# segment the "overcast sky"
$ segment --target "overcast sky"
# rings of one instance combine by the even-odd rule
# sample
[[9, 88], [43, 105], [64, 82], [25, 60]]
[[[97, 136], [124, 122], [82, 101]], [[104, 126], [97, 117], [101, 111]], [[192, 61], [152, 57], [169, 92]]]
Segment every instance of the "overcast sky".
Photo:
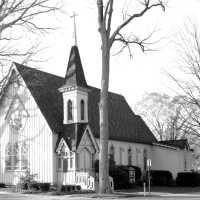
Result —
[[[154, 9], [144, 18], [129, 25], [128, 31], [141, 35], [141, 37], [147, 35], [155, 28], [157, 31], [151, 41], [162, 38], [161, 42], [153, 46], [160, 51], [149, 52], [144, 55], [138, 48], [133, 48], [133, 57], [131, 60], [127, 51], [125, 51], [120, 55], [111, 57], [110, 86], [110, 91], [124, 95], [131, 107], [134, 108], [135, 103], [147, 92], [157, 92], [173, 94], [171, 89], [169, 89], [174, 87], [164, 73], [164, 70], [171, 71], [176, 64], [177, 53], [173, 43], [179, 33], [184, 27], [184, 22], [185, 24], [189, 17], [193, 22], [198, 24], [200, 17], [199, 11], [200, 9], [200, 1], [196, 0], [168, 0], [168, 6], [164, 13], [159, 9]], [[100, 40], [97, 23], [97, 17], [96, 0], [63, 0], [64, 4], [62, 10], [63, 14], [57, 15], [55, 23], [59, 28], [53, 33], [46, 36], [42, 40], [43, 45], [49, 46], [48, 48], [42, 56], [50, 58], [49, 60], [43, 63], [39, 64], [41, 69], [48, 72], [62, 76], [65, 76], [70, 49], [74, 42], [73, 37], [73, 22], [70, 16], [74, 10], [78, 14], [77, 20], [77, 31], [78, 45], [85, 74], [86, 78], [88, 84], [96, 87], [100, 87], [101, 71], [101, 61]], [[122, 20], [121, 9], [122, 7], [117, 0], [113, 2], [117, 2], [114, 13], [115, 17], [113, 23], [115, 25]], [[138, 7], [133, 4], [133, 0], [127, 0], [124, 7], [136, 9]], [[114, 53], [116, 49], [115, 47], [111, 50]]]

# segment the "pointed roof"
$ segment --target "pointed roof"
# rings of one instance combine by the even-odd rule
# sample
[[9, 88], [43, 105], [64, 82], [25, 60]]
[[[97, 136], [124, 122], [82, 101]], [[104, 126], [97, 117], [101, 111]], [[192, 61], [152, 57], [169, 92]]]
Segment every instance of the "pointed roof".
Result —
[[65, 87], [87, 87], [87, 82], [86, 82], [84, 73], [80, 57], [79, 51], [77, 46], [72, 46], [69, 58], [67, 70], [65, 77]]

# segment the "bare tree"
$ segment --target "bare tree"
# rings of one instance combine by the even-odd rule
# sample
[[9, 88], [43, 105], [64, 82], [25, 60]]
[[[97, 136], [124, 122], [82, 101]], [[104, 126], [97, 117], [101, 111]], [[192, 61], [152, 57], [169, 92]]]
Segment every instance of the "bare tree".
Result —
[[101, 0], [97, 0], [98, 16], [99, 32], [101, 37], [101, 41], [102, 47], [101, 45], [102, 55], [102, 68], [101, 89], [99, 109], [100, 115], [100, 156], [99, 179], [99, 193], [104, 193], [109, 192], [109, 185], [108, 176], [109, 178], [108, 169], [108, 141], [109, 137], [108, 120], [108, 114], [109, 110], [108, 103], [109, 74], [110, 62], [110, 52], [112, 45], [116, 42], [122, 43], [122, 50], [127, 47], [131, 55], [130, 45], [133, 44], [137, 45], [144, 51], [148, 50], [147, 46], [147, 41], [151, 36], [151, 34], [144, 39], [140, 39], [132, 34], [128, 35], [124, 33], [124, 29], [137, 19], [140, 18], [150, 11], [152, 8], [159, 7], [165, 10], [165, 6], [162, 0], [144, 0], [140, 1], [141, 9], [139, 12], [129, 11], [131, 12], [125, 12], [123, 17], [123, 21], [120, 25], [119, 23], [116, 28], [112, 27], [113, 12], [114, 6], [114, 0], [109, 0], [105, 1]]
[[164, 94], [154, 93], [149, 93], [142, 98], [135, 106], [136, 113], [142, 116], [147, 123], [150, 128], [157, 138], [159, 140], [171, 140], [187, 138], [192, 131], [190, 121], [191, 114], [192, 110], [188, 106], [184, 100], [185, 96], [178, 96], [172, 97], [168, 95]]
[[[168, 72], [168, 77], [175, 82], [179, 89], [179, 93], [184, 95], [184, 102], [188, 105], [186, 111], [190, 113], [190, 121], [189, 119], [190, 127], [190, 132], [200, 138], [200, 117], [199, 119], [200, 113], [200, 34], [198, 29], [196, 25], [194, 25], [191, 21], [185, 25], [178, 38], [175, 43], [177, 48], [178, 61], [177, 64], [179, 70], [177, 74], [173, 74]], [[189, 107], [189, 112], [188, 110]]]
[[16, 41], [25, 39], [23, 36], [24, 32], [34, 33], [43, 33], [48, 30], [52, 28], [47, 26], [45, 27], [39, 25], [39, 19], [42, 15], [46, 15], [55, 11], [58, 10], [58, 0], [53, 3], [49, 0], [1, 0], [0, 3], [0, 63], [2, 67], [5, 62], [17, 57], [22, 57], [26, 60], [35, 53], [37, 48], [38, 44], [32, 45], [27, 48], [23, 49], [22, 45], [17, 44]]

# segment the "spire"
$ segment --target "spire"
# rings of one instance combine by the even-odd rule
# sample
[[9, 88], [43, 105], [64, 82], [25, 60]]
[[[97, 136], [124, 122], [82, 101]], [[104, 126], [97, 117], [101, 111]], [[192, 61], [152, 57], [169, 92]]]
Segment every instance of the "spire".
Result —
[[76, 26], [76, 16], [79, 16], [74, 12], [73, 11], [73, 15], [70, 17], [73, 18], [74, 34], [74, 45], [77, 46], [77, 39]]
[[84, 73], [80, 57], [78, 47], [76, 46], [72, 46], [69, 58], [67, 70], [65, 78], [65, 86], [70, 87], [76, 86], [81, 87], [87, 87], [87, 82], [86, 82]]

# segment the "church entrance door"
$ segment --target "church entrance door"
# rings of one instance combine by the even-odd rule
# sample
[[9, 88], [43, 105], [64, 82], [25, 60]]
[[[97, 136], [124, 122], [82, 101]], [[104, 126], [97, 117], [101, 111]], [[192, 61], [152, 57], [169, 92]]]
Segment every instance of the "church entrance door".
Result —
[[92, 161], [91, 157], [92, 157], [91, 153], [87, 148], [83, 148], [80, 153], [80, 170], [83, 171], [90, 171], [92, 167]]

